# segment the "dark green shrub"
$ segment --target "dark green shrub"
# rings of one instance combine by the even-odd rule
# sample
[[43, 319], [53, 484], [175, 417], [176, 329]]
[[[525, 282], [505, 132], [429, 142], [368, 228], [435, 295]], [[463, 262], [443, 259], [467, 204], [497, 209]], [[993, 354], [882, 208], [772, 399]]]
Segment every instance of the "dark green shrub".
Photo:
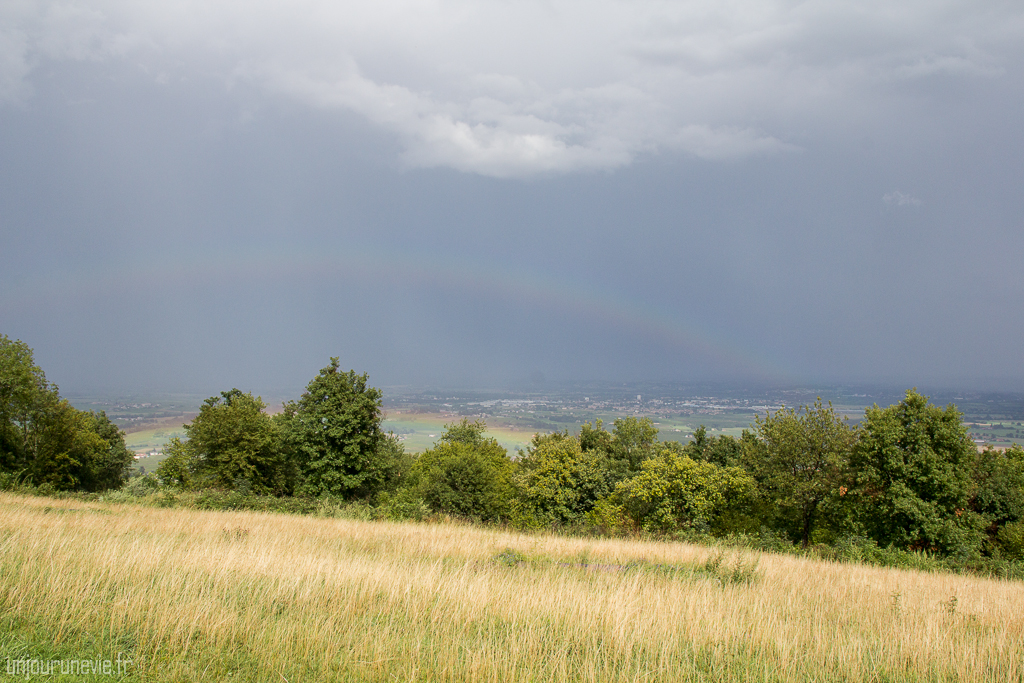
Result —
[[1006, 524], [999, 531], [997, 537], [1001, 551], [1006, 557], [1016, 560], [1024, 560], [1024, 521], [1017, 521]]
[[560, 437], [537, 439], [527, 455], [516, 463], [516, 480], [524, 515], [543, 525], [569, 526], [581, 524], [598, 500], [611, 493], [607, 473], [601, 466], [601, 456], [593, 451], [583, 452], [578, 438], [566, 435], [551, 435]]
[[502, 566], [511, 567], [524, 563], [527, 559], [523, 553], [511, 548], [507, 548], [494, 556], [494, 561]]

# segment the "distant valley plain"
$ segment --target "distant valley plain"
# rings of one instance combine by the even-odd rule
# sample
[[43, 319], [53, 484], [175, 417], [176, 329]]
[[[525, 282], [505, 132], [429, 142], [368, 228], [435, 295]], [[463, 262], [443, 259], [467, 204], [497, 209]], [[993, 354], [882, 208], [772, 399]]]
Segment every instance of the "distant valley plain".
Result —
[[[512, 454], [527, 447], [534, 434], [565, 430], [576, 432], [581, 424], [601, 420], [607, 425], [624, 416], [649, 417], [654, 423], [662, 440], [688, 441], [697, 427], [704, 425], [708, 431], [737, 437], [765, 413], [812, 403], [818, 396], [832, 401], [838, 411], [856, 423], [869, 405], [888, 405], [902, 399], [900, 388], [862, 387], [748, 387], [632, 384], [628, 385], [596, 385], [545, 390], [517, 391], [416, 390], [383, 388], [384, 430], [399, 436], [408, 452], [419, 453], [432, 447], [448, 425], [464, 418], [486, 422], [489, 434]], [[77, 409], [102, 410], [125, 432], [128, 448], [142, 455], [138, 462], [147, 473], [154, 470], [164, 456], [163, 450], [169, 439], [186, 437], [182, 425], [194, 418], [206, 397], [201, 395], [157, 394], [124, 396], [82, 395], [69, 397]], [[1003, 447], [1024, 441], [1024, 395], [937, 390], [931, 393], [934, 404], [954, 403], [961, 411], [973, 438], [979, 445]], [[269, 412], [277, 412], [291, 396], [264, 397]]]

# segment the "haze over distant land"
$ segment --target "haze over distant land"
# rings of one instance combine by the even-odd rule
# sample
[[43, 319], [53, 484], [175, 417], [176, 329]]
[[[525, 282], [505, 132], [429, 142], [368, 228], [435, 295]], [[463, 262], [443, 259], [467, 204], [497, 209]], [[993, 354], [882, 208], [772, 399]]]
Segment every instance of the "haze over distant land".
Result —
[[1011, 390], [1024, 388], [1024, 260], [1024, 7], [1014, 3], [644, 2], [312, 2], [221, 3], [52, 0], [0, 5], [0, 332], [32, 346], [37, 362], [64, 392], [276, 390], [303, 386], [334, 355], [378, 385], [494, 387], [575, 381], [872, 382]]

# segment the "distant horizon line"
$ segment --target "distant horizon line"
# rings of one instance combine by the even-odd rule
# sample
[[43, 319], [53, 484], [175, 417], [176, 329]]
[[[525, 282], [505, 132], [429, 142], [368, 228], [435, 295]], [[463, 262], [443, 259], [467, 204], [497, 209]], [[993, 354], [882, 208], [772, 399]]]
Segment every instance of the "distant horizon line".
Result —
[[[409, 396], [436, 393], [542, 395], [553, 394], [583, 393], [588, 390], [610, 393], [629, 393], [638, 389], [652, 391], [695, 389], [701, 388], [747, 392], [788, 392], [805, 394], [827, 389], [831, 392], [865, 391], [871, 394], [901, 394], [910, 389], [916, 389], [923, 393], [936, 392], [942, 395], [961, 392], [966, 393], [996, 395], [1024, 395], [1024, 382], [980, 378], [976, 380], [905, 383], [898, 381], [837, 381], [779, 382], [767, 380], [634, 380], [625, 382], [612, 380], [546, 380], [540, 383], [524, 381], [470, 385], [447, 385], [425, 382], [371, 385], [388, 395]], [[142, 388], [122, 389], [108, 388], [60, 390], [64, 398], [124, 398], [161, 396], [170, 397], [195, 398], [215, 396], [234, 387], [226, 387], [211, 393], [201, 390]], [[288, 387], [251, 389], [236, 386], [243, 391], [270, 398], [299, 397], [305, 390], [305, 384]]]

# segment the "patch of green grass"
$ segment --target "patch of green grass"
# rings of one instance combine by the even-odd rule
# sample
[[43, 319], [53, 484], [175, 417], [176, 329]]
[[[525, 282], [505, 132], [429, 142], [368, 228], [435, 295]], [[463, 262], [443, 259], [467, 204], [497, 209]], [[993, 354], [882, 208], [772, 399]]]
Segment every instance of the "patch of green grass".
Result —
[[0, 671], [15, 680], [84, 681], [138, 681], [145, 680], [138, 668], [141, 656], [137, 649], [137, 640], [131, 633], [116, 633], [102, 628], [84, 629], [73, 625], [55, 630], [52, 623], [43, 618], [24, 617], [9, 613], [0, 616]]

